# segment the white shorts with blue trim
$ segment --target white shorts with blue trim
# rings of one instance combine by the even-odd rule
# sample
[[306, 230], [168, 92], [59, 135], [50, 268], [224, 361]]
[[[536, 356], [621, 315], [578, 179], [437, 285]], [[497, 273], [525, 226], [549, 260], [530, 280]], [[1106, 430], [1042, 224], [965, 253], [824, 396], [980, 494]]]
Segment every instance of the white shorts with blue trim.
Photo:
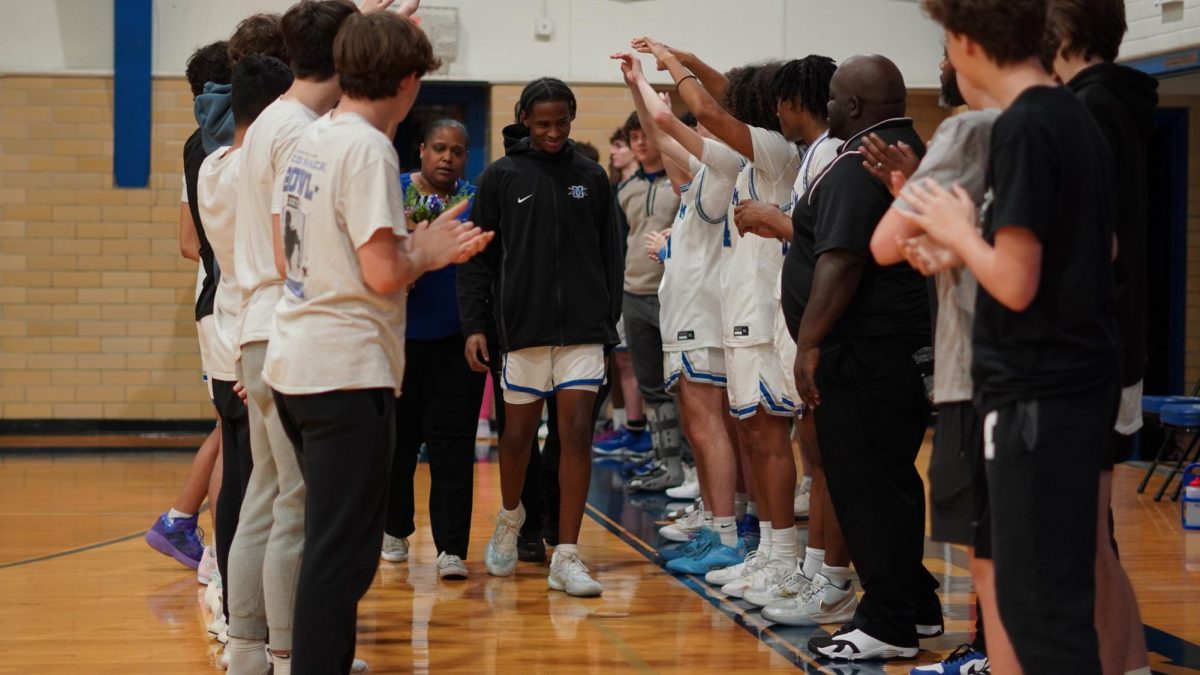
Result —
[[774, 343], [741, 347], [725, 347], [725, 354], [728, 370], [728, 394], [731, 415], [739, 419], [746, 419], [756, 414], [760, 406], [770, 414], [782, 416], [795, 416], [798, 411], [798, 397], [795, 392], [791, 364], [786, 367]]
[[667, 391], [673, 393], [678, 390], [680, 380], [685, 379], [694, 383], [716, 386], [723, 388], [727, 387], [727, 374], [724, 348], [699, 348], [691, 350], [664, 353], [664, 380]]
[[505, 353], [501, 384], [505, 402], [517, 405], [532, 403], [551, 396], [561, 389], [577, 389], [596, 392], [605, 381], [606, 365], [602, 345], [574, 345], [561, 347], [535, 347]]

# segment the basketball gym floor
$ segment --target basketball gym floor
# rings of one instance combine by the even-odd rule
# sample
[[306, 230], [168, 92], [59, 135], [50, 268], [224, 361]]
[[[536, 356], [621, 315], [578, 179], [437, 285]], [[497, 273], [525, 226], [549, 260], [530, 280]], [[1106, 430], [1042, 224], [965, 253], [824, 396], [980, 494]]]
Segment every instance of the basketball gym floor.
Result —
[[[436, 554], [422, 507], [409, 563], [381, 563], [376, 580], [359, 610], [358, 653], [378, 673], [694, 673], [784, 671], [854, 675], [905, 673], [915, 664], [933, 662], [970, 637], [974, 607], [964, 550], [927, 542], [926, 565], [942, 584], [947, 634], [924, 642], [917, 661], [834, 665], [815, 660], [804, 646], [814, 629], [775, 627], [696, 577], [672, 577], [655, 562], [655, 531], [665, 507], [665, 497], [626, 495], [610, 467], [595, 466], [579, 548], [606, 591], [600, 599], [578, 599], [546, 591], [546, 565], [520, 563], [515, 578], [489, 578], [480, 560], [499, 502], [499, 476], [495, 462], [478, 464], [468, 581], [438, 582], [434, 569]], [[202, 673], [216, 670], [217, 645], [206, 634], [207, 615], [194, 574], [141, 541], [146, 527], [173, 501], [199, 438], [0, 437], [0, 673]], [[1200, 533], [1182, 530], [1178, 504], [1135, 493], [1141, 468], [1122, 464], [1115, 472], [1114, 505], [1121, 555], [1139, 597], [1154, 672], [1168, 675], [1200, 672]], [[428, 497], [428, 466], [422, 463], [417, 472], [418, 505]], [[928, 442], [919, 462], [927, 463]]]

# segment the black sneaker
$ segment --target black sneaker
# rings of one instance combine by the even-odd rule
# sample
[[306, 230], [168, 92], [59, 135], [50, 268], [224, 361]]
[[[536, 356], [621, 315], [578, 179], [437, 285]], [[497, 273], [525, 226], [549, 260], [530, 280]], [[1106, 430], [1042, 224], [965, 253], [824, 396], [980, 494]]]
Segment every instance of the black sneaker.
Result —
[[920, 650], [917, 646], [903, 647], [885, 643], [848, 624], [832, 635], [813, 637], [808, 644], [809, 650], [819, 655], [835, 660], [852, 660], [906, 658], [914, 658]]
[[520, 532], [517, 542], [518, 561], [526, 562], [544, 562], [547, 558], [545, 549], [537, 528], [523, 528]]

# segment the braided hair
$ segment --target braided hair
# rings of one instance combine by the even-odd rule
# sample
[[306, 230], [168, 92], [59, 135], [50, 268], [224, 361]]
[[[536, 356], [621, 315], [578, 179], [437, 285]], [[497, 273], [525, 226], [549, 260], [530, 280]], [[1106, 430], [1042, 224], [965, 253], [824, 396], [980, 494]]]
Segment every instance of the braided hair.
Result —
[[810, 55], [803, 58], [792, 60], [784, 64], [775, 74], [769, 87], [772, 99], [778, 102], [784, 100], [795, 103], [822, 121], [828, 117], [827, 105], [830, 97], [830, 82], [837, 66], [833, 59], [825, 56]]
[[568, 106], [570, 117], [573, 121], [576, 115], [577, 105], [574, 94], [567, 84], [557, 78], [543, 77], [532, 81], [525, 86], [514, 109], [514, 115], [516, 123], [521, 123], [522, 115], [529, 116], [534, 105], [543, 102], [565, 102]]

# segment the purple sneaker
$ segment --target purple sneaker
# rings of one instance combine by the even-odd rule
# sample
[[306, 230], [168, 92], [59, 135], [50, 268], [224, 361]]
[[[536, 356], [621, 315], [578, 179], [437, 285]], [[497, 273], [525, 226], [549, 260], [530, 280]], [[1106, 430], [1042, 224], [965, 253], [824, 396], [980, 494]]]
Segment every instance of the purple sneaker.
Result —
[[168, 513], [164, 512], [145, 536], [145, 540], [152, 548], [194, 570], [199, 567], [204, 552], [203, 533], [197, 525], [198, 514], [186, 519], [178, 518], [173, 521], [168, 518]]

